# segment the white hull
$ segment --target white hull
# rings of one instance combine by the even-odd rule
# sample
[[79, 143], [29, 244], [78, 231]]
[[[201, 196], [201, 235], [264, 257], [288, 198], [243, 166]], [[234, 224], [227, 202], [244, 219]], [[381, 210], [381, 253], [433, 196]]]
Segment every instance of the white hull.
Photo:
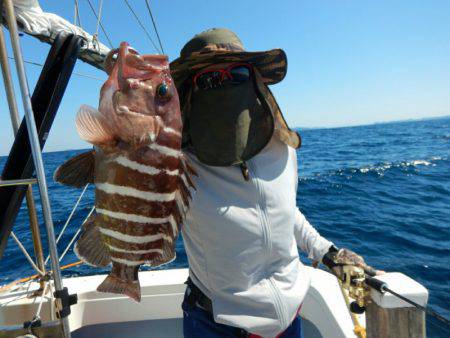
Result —
[[[100, 293], [95, 290], [106, 275], [99, 275], [69, 278], [64, 279], [64, 286], [68, 287], [70, 295], [75, 292], [78, 296], [78, 303], [70, 308], [72, 312], [69, 318], [69, 322], [73, 337], [81, 337], [86, 338], [93, 337], [100, 338], [131, 337], [135, 338], [146, 337], [182, 337], [182, 314], [181, 303], [183, 298], [188, 271], [187, 269], [164, 270], [140, 272], [139, 276], [142, 290], [142, 301], [138, 303], [120, 295]], [[305, 337], [311, 338], [320, 337], [355, 337], [353, 330], [353, 324], [338, 284], [334, 276], [324, 271], [307, 267], [312, 279], [311, 287], [301, 310], [301, 315], [304, 319], [304, 329]], [[12, 300], [25, 292], [19, 289], [0, 295], [0, 326], [20, 325], [24, 321], [32, 319], [42, 298]], [[51, 320], [50, 303], [45, 299], [40, 316], [44, 322]], [[34, 282], [31, 287], [36, 289], [38, 285]]]

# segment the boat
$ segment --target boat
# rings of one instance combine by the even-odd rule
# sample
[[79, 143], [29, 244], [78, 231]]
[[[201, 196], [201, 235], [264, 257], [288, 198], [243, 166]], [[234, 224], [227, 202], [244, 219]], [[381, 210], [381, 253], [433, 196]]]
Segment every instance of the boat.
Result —
[[[0, 181], [0, 260], [8, 237], [13, 236], [20, 248], [20, 241], [11, 230], [19, 208], [25, 196], [30, 210], [31, 233], [34, 242], [37, 260], [27, 257], [38, 274], [2, 287], [0, 291], [0, 337], [15, 337], [29, 335], [40, 337], [182, 337], [182, 314], [181, 304], [185, 290], [188, 269], [157, 270], [140, 272], [142, 301], [137, 303], [124, 296], [97, 292], [96, 288], [105, 277], [102, 273], [89, 276], [62, 278], [59, 253], [54, 229], [42, 156], [42, 149], [75, 64], [80, 59], [98, 68], [110, 49], [98, 41], [97, 36], [88, 34], [80, 28], [53, 14], [44, 12], [36, 0], [3, 0], [4, 19], [10, 33], [25, 112], [24, 122], [18, 119], [16, 98], [12, 86], [11, 73], [7, 60], [5, 38], [2, 30], [0, 34], [0, 49], [2, 53], [2, 68], [14, 131], [15, 139]], [[302, 306], [300, 314], [304, 318], [304, 337], [366, 337], [365, 327], [367, 323], [367, 337], [383, 337], [379, 332], [390, 332], [397, 337], [406, 337], [405, 332], [413, 332], [418, 337], [425, 337], [425, 313], [414, 305], [426, 307], [429, 292], [420, 284], [400, 273], [388, 273], [378, 279], [381, 284], [388, 285], [406, 299], [401, 300], [385, 291], [367, 288], [364, 273], [356, 269], [348, 269], [346, 281], [340, 282], [329, 272], [307, 266], [311, 279], [311, 287]], [[37, 85], [31, 97], [22, 57], [17, 22], [23, 32], [52, 45]], [[31, 190], [34, 184], [39, 188], [50, 253], [51, 269], [47, 269], [42, 252], [42, 245], [36, 218]], [[387, 322], [385, 318], [397, 318], [397, 322]], [[75, 236], [62, 255], [63, 256], [74, 242]], [[384, 319], [377, 315], [384, 314]]]
[[[77, 294], [79, 302], [71, 307], [71, 313], [68, 317], [72, 337], [152, 337], [182, 337], [182, 316], [181, 303], [183, 298], [188, 269], [170, 269], [172, 270], [148, 271], [140, 272], [140, 279], [142, 290], [142, 299], [140, 303], [133, 302], [127, 297], [96, 292], [96, 288], [106, 275], [66, 278], [62, 282], [68, 289], [70, 294]], [[341, 293], [339, 285], [335, 277], [325, 271], [308, 267], [313, 282], [301, 311], [304, 322], [305, 337], [317, 338], [322, 337], [355, 337], [353, 322]], [[29, 286], [25, 283], [17, 285], [6, 293], [0, 295], [1, 314], [0, 319], [0, 327], [5, 328], [17, 335], [27, 333], [22, 324], [17, 326], [17, 318], [33, 318], [42, 301], [41, 317], [42, 322], [54, 322], [52, 315], [51, 297], [44, 295], [33, 298], [20, 298], [26, 291], [31, 292], [38, 290], [40, 286], [38, 282], [34, 282]], [[60, 329], [59, 322], [52, 328], [56, 331]]]

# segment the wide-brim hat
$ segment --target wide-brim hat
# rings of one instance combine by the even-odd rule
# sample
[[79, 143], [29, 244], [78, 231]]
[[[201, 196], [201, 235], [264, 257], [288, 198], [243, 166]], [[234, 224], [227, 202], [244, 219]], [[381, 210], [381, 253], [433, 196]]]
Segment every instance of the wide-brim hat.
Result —
[[262, 51], [250, 52], [245, 50], [241, 41], [235, 33], [227, 29], [219, 28], [213, 28], [198, 34], [185, 44], [180, 53], [180, 57], [170, 63], [171, 74], [178, 88], [191, 74], [201, 69], [214, 64], [233, 62], [244, 62], [249, 63], [258, 69], [265, 84], [269, 85], [278, 83], [285, 77], [287, 70], [287, 58], [285, 52], [281, 49], [273, 49], [266, 51]]

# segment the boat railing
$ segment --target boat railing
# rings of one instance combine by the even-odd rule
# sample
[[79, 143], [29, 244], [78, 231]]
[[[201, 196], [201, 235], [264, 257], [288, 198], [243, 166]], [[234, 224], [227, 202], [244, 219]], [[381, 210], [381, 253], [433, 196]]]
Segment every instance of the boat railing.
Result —
[[[42, 138], [39, 134], [36, 122], [22, 54], [14, 7], [12, 0], [4, 0], [2, 3], [4, 15], [9, 32], [15, 63], [25, 117], [26, 131], [28, 137], [36, 178], [30, 178], [8, 179], [0, 181], [0, 187], [10, 187], [25, 186], [35, 253], [37, 260], [36, 264], [15, 234], [11, 231], [13, 220], [6, 224], [2, 224], [2, 243], [6, 243], [7, 235], [10, 231], [12, 236], [31, 264], [41, 277], [47, 276], [47, 279], [53, 279], [54, 293], [57, 313], [64, 337], [70, 337], [70, 331], [67, 317], [70, 312], [70, 305], [76, 301], [75, 297], [68, 294], [68, 289], [63, 287], [55, 236], [51, 207], [48, 192], [41, 147]], [[7, 51], [3, 29], [0, 29], [0, 52], [2, 70], [14, 134], [16, 137], [21, 127], [16, 99], [10, 70], [7, 58]], [[35, 205], [32, 192], [32, 184], [37, 184], [39, 191], [45, 228], [47, 233], [49, 254], [51, 261], [51, 274], [46, 274], [45, 265]], [[60, 92], [64, 92], [68, 80], [65, 84], [55, 80], [55, 88], [45, 88], [49, 95]], [[50, 283], [45, 283], [46, 279], [42, 277], [42, 294], [45, 295]], [[29, 325], [39, 320], [38, 315], [28, 321]], [[49, 103], [56, 103], [56, 109], [61, 99], [53, 101], [51, 96]], [[50, 71], [52, 67], [46, 64], [43, 71]], [[43, 295], [37, 313], [39, 313], [42, 306]], [[69, 78], [75, 62], [69, 68]], [[63, 66], [60, 72], [68, 72]], [[67, 77], [67, 73], [62, 75]]]

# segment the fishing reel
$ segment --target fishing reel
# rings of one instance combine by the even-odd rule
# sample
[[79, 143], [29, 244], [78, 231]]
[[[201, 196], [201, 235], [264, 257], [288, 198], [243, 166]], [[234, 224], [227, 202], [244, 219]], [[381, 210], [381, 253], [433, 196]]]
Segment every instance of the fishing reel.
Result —
[[366, 283], [366, 275], [364, 269], [353, 265], [343, 265], [342, 268], [343, 275], [341, 284], [343, 288], [347, 290], [350, 298], [355, 299], [350, 305], [350, 309], [353, 313], [362, 314], [364, 311], [369, 299], [369, 289]]
[[355, 300], [349, 304], [350, 310], [354, 313], [360, 314], [365, 311], [365, 307], [369, 301], [369, 288], [366, 282], [367, 274], [371, 275], [375, 275], [375, 270], [367, 266], [365, 269], [351, 264], [344, 264], [336, 259], [339, 250], [336, 247], [332, 246], [327, 254], [323, 257], [322, 262], [332, 271], [337, 268], [341, 271], [336, 275], [336, 271], [333, 272], [337, 277], [342, 288], [348, 291], [348, 297]]

